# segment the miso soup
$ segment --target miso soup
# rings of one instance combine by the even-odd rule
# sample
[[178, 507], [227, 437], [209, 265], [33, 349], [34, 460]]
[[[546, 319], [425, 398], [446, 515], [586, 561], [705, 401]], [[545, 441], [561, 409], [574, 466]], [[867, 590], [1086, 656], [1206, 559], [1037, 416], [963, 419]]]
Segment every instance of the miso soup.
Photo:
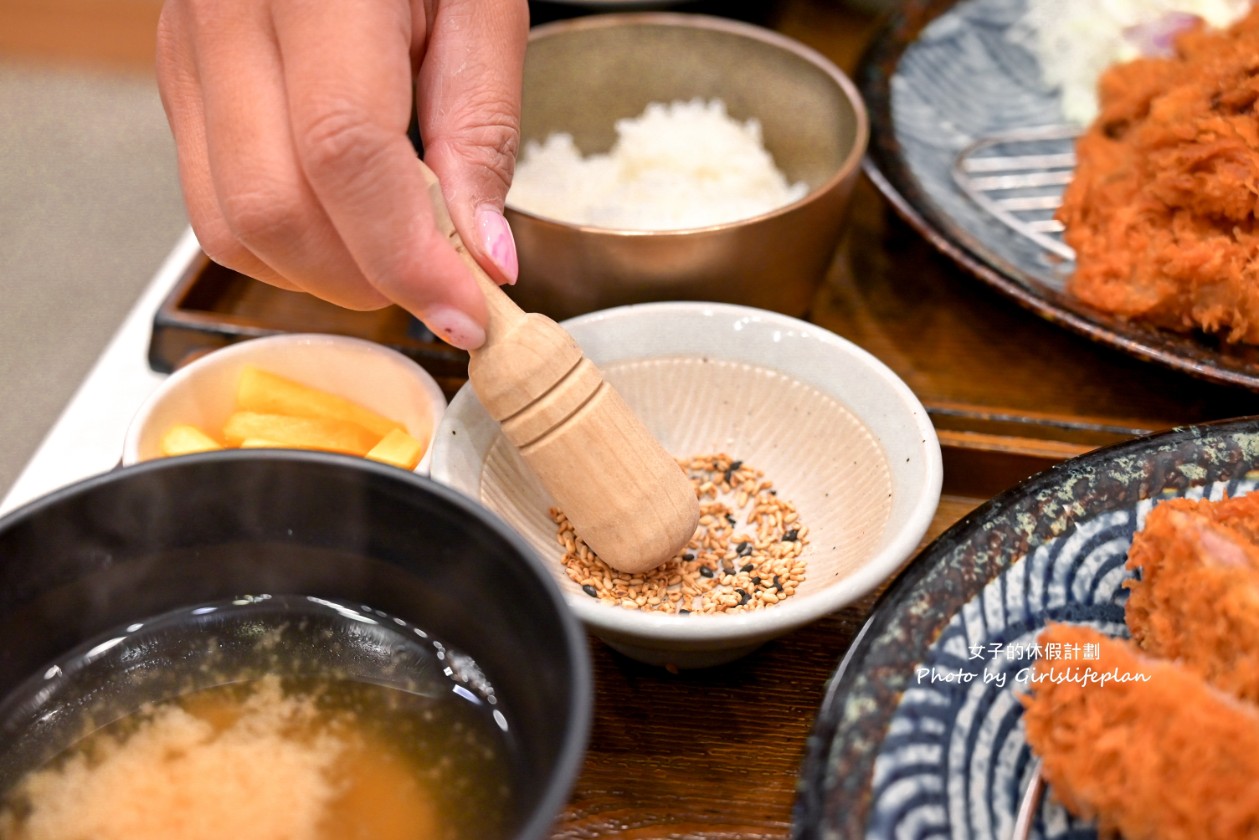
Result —
[[[11, 779], [0, 802], [0, 836], [6, 840], [194, 840], [210, 838], [289, 840], [457, 840], [505, 838], [515, 815], [511, 781], [515, 761], [508, 717], [475, 663], [404, 622], [367, 609], [297, 596], [273, 599], [265, 596], [182, 611], [78, 650], [33, 681], [16, 715], [35, 713], [23, 753], [31, 766]], [[50, 758], [32, 748], [40, 739], [59, 748]], [[73, 719], [77, 736], [66, 737]]]

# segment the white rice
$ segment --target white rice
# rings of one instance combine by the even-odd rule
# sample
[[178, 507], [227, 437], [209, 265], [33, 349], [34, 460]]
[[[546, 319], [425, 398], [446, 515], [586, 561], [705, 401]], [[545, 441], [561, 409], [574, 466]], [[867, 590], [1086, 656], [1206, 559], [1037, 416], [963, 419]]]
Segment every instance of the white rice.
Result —
[[568, 133], [551, 134], [544, 142], [529, 141], [518, 161], [507, 203], [516, 209], [565, 222], [625, 230], [673, 230], [703, 227], [760, 215], [800, 199], [809, 191], [804, 183], [789, 184], [763, 146], [760, 122], [754, 119], [742, 123], [730, 117], [722, 100], [697, 100], [650, 104], [639, 117], [616, 121], [617, 140], [609, 153], [583, 157]]
[[1047, 85], [1060, 90], [1064, 115], [1068, 121], [1082, 125], [1090, 123], [1097, 115], [1096, 88], [1098, 77], [1110, 64], [1134, 59], [1142, 53], [1142, 46], [1135, 33], [1143, 27], [1156, 26], [1170, 14], [1185, 13], [1196, 15], [1212, 27], [1225, 28], [1249, 10], [1252, 0], [1029, 0], [1026, 17], [1010, 31], [1012, 38], [1024, 43], [1038, 55], [1042, 76]]

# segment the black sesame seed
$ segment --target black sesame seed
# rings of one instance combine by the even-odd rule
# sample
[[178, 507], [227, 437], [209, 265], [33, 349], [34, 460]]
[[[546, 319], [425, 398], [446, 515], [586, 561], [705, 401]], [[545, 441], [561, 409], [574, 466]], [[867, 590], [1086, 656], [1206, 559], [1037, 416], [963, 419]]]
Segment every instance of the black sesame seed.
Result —
[[779, 591], [783, 591], [783, 586], [779, 575], [773, 575], [773, 584], [775, 588]]
[[691, 610], [683, 608], [678, 610], [678, 615], [690, 614]]
[[697, 555], [693, 552], [686, 552], [683, 556], [683, 560], [690, 562], [697, 559]]
[[747, 604], [751, 597], [748, 592], [741, 588], [737, 588], [735, 591], [737, 592], [740, 598], [739, 605], [743, 605]]
[[726, 518], [727, 522], [732, 526], [736, 524], [737, 520], [733, 515], [727, 514], [725, 518]]
[[753, 571], [755, 569], [755, 565], [751, 563], [746, 563], [740, 570], [741, 572], [746, 573]]
[[699, 571], [702, 576], [708, 578], [712, 578], [714, 575], [714, 570], [707, 565], [702, 565]]
[[794, 542], [798, 540], [798, 529], [792, 529], [785, 532], [782, 538], [782, 542]]
[[736, 547], [736, 551], [739, 556], [746, 556], [751, 554], [753, 550], [753, 547], [751, 543], [747, 541], [742, 541]]
[[730, 467], [731, 470], [736, 471], [740, 469], [743, 465], [743, 460], [735, 460], [731, 462]]
[[588, 595], [592, 597], [598, 597], [598, 591], [594, 586], [590, 584], [582, 585], [582, 590]]
[[756, 586], [760, 586], [762, 582], [762, 578], [759, 576], [752, 576], [751, 579], [752, 584]]
[[733, 467], [726, 469], [724, 473], [724, 479], [725, 483], [730, 484], [732, 481], [734, 469]]

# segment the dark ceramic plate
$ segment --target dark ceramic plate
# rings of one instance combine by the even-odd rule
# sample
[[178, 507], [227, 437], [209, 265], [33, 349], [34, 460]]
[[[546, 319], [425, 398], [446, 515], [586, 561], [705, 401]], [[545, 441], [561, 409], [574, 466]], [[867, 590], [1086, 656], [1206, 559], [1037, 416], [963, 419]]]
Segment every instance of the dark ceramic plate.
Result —
[[[1177, 429], [1098, 450], [1051, 468], [988, 502], [927, 547], [886, 592], [833, 677], [807, 746], [794, 817], [795, 840], [921, 837], [986, 840], [1008, 837], [1031, 772], [1032, 755], [1024, 739], [1018, 695], [1024, 690], [1038, 632], [1050, 621], [1084, 622], [1122, 636], [1126, 552], [1146, 513], [1160, 500], [1174, 496], [1239, 495], [1259, 485], [1259, 417]], [[1061, 840], [1096, 836], [1049, 797], [1043, 797], [1033, 837]]]
[[973, 141], [1007, 130], [1062, 123], [1060, 97], [1041, 82], [1038, 60], [1027, 46], [1024, 15], [1029, 0], [908, 0], [885, 23], [862, 58], [854, 77], [871, 113], [872, 137], [865, 163], [867, 174], [904, 218], [942, 252], [972, 274], [1044, 318], [1127, 353], [1211, 381], [1259, 390], [1259, 348], [1230, 346], [1208, 336], [1176, 334], [1117, 319], [1086, 306], [1063, 291], [1072, 264], [1060, 262], [980, 208], [955, 185], [951, 172], [956, 156]]

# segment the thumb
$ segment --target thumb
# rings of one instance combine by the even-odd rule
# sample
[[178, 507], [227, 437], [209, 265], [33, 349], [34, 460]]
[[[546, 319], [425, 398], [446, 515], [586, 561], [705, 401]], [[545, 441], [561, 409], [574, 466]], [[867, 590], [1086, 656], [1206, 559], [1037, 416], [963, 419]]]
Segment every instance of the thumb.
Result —
[[519, 272], [514, 241], [503, 211], [519, 145], [519, 118], [524, 56], [528, 33], [528, 8], [526, 0], [448, 0], [436, 5], [436, 16], [430, 23], [428, 42], [417, 81], [417, 114], [425, 151], [425, 160], [442, 182], [450, 215], [467, 249], [487, 273], [499, 283], [514, 283]]
[[436, 149], [429, 151], [426, 146], [425, 161], [440, 178], [445, 190], [451, 218], [465, 246], [480, 266], [499, 284], [515, 284], [518, 274], [518, 259], [513, 235], [503, 211], [510, 174], [505, 179], [501, 174], [502, 168], [511, 169], [511, 162], [494, 166], [469, 162], [468, 157], [460, 155], [444, 155]]

